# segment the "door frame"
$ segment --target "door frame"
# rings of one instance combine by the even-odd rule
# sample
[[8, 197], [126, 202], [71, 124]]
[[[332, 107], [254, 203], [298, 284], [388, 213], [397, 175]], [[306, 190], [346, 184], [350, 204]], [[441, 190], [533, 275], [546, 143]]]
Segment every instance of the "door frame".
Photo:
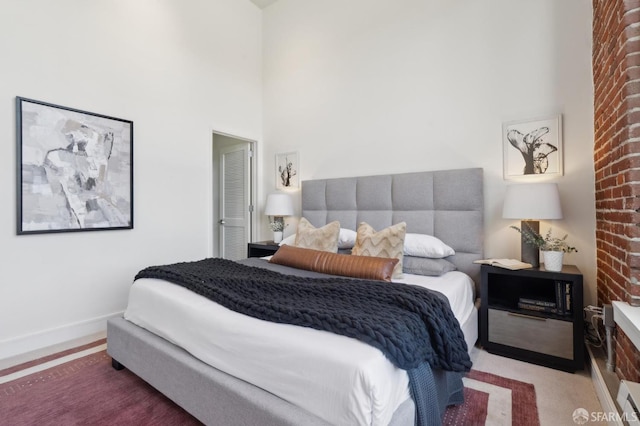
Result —
[[234, 139], [241, 143], [248, 143], [252, 153], [252, 157], [249, 163], [250, 171], [250, 188], [249, 201], [251, 206], [253, 206], [253, 210], [250, 214], [249, 242], [253, 241], [258, 232], [257, 209], [257, 194], [258, 190], [257, 173], [257, 167], [258, 163], [257, 156], [257, 141], [253, 139], [247, 138], [213, 129], [211, 132], [210, 149], [209, 185], [209, 193], [210, 201], [209, 205], [208, 224], [209, 229], [208, 248], [208, 257], [219, 257], [219, 248], [220, 238], [218, 226], [219, 216], [219, 184], [218, 180], [219, 170], [219, 165], [218, 160], [214, 155], [215, 151], [216, 137], [221, 137]]

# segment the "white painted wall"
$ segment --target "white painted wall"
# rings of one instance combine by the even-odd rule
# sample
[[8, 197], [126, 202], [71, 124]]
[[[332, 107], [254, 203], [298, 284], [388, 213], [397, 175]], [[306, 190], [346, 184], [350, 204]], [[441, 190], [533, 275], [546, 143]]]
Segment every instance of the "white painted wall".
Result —
[[[431, 0], [280, 0], [262, 12], [249, 2], [236, 0], [138, 1], [27, 0], [4, 3], [0, 19], [0, 139], [1, 178], [0, 241], [3, 277], [0, 284], [0, 358], [92, 332], [104, 326], [104, 319], [123, 310], [132, 278], [143, 266], [204, 257], [211, 252], [212, 130], [266, 143], [257, 145], [260, 203], [274, 188], [274, 153], [296, 150], [300, 153], [301, 179], [481, 166], [485, 169], [486, 256], [518, 257], [518, 236], [507, 227], [515, 222], [500, 218], [503, 193], [501, 122], [559, 111], [564, 115], [565, 176], [558, 179], [566, 219], [552, 223], [554, 228], [571, 233], [571, 240], [581, 251], [567, 259], [584, 271], [588, 303], [595, 302], [595, 225], [593, 159], [593, 93], [591, 81], [591, 5], [583, 0], [487, 0], [482, 2]], [[22, 96], [135, 121], [135, 230], [15, 236], [15, 96]], [[261, 240], [272, 237], [263, 217]]]
[[[310, 179], [482, 166], [485, 174], [485, 254], [489, 257], [519, 257], [519, 235], [508, 227], [519, 222], [501, 218], [502, 201], [507, 183], [502, 177], [502, 122], [561, 112], [564, 120], [565, 175], [555, 180], [560, 188], [565, 219], [541, 224], [544, 232], [550, 225], [559, 232], [568, 232], [579, 253], [570, 255], [565, 262], [577, 264], [585, 276], [586, 303], [595, 303], [595, 207], [593, 159], [593, 99], [591, 53], [592, 5], [585, 0], [488, 0], [484, 1], [456, 0], [281, 0], [263, 11], [264, 150], [265, 168], [263, 194], [274, 187], [274, 153], [299, 150], [302, 180]], [[263, 239], [270, 237], [265, 221], [262, 228]]]
[[[211, 242], [211, 174], [212, 130], [257, 140], [261, 133], [261, 11], [247, 0], [191, 0], [185, 3], [171, 0], [58, 0], [3, 1], [0, 17], [0, 141], [0, 197], [3, 201], [0, 211], [0, 244], [2, 277], [0, 287], [0, 359], [91, 332], [104, 326], [104, 319], [125, 309], [128, 289], [136, 272], [147, 265], [207, 257]], [[134, 121], [134, 230], [16, 236], [15, 95], [131, 120]]]

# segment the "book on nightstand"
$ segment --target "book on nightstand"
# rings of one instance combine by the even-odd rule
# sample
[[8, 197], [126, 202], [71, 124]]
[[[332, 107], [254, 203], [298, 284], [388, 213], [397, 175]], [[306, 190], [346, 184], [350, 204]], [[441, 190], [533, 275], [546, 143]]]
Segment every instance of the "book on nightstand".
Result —
[[565, 315], [571, 315], [572, 311], [572, 305], [571, 294], [572, 290], [570, 282], [556, 281], [556, 292], [557, 310], [558, 314]]
[[520, 297], [519, 300], [520, 303], [531, 305], [535, 305], [545, 307], [552, 308], [556, 309], [556, 302], [548, 301], [549, 300], [534, 299], [522, 297]]
[[518, 303], [518, 309], [524, 309], [534, 311], [542, 312], [557, 313], [556, 302], [551, 302], [551, 301], [535, 299], [520, 297]]
[[554, 305], [554, 307], [550, 307], [537, 304], [531, 304], [522, 302], [518, 302], [518, 308], [533, 311], [544, 312], [553, 313], [557, 313], [557, 310]]
[[479, 264], [485, 264], [511, 270], [516, 270], [523, 269], [532, 268], [532, 265], [515, 259], [497, 259], [494, 258], [490, 259], [475, 260], [474, 263]]

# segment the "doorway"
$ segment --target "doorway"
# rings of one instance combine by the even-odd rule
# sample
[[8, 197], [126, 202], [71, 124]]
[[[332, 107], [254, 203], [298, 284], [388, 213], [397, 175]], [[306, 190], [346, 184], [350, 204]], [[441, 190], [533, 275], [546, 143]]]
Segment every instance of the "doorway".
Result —
[[220, 257], [231, 260], [239, 260], [247, 257], [247, 251], [248, 243], [252, 240], [255, 229], [255, 219], [252, 208], [255, 204], [255, 141], [245, 139], [230, 135], [213, 132], [212, 141], [213, 146], [212, 201], [213, 257]]

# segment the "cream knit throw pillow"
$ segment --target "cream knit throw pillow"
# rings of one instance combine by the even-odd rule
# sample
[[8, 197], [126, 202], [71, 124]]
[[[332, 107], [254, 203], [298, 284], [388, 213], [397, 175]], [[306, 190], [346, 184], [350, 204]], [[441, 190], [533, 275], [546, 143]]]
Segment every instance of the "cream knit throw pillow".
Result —
[[399, 261], [394, 269], [392, 278], [397, 279], [403, 276], [402, 271], [404, 240], [406, 233], [406, 222], [401, 222], [377, 232], [369, 225], [365, 221], [358, 225], [356, 241], [352, 251], [352, 255], [368, 256], [390, 258], [397, 258]]
[[340, 228], [340, 224], [338, 221], [334, 221], [322, 227], [318, 228], [314, 227], [306, 218], [302, 217], [299, 222], [297, 228], [295, 242], [295, 246], [305, 248], [331, 252], [338, 252], [338, 243]]

